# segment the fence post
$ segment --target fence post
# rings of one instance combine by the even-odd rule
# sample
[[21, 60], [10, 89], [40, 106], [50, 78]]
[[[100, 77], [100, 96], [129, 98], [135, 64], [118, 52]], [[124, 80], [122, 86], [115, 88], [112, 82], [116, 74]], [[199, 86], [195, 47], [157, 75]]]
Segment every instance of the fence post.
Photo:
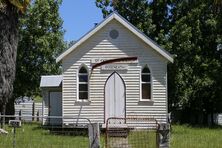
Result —
[[32, 109], [32, 114], [33, 118], [32, 116], [32, 121], [36, 120], [35, 119], [34, 115], [35, 117], [35, 102], [33, 102]]
[[39, 121], [39, 109], [37, 112], [37, 121]]
[[159, 148], [169, 148], [170, 131], [170, 124], [166, 123], [163, 123], [159, 124], [158, 130], [159, 136], [158, 140], [159, 144], [158, 143]]
[[100, 131], [99, 124], [97, 123], [91, 123], [88, 125], [88, 129], [89, 143], [89, 147], [92, 148], [100, 148]]
[[1, 117], [2, 113], [0, 111], [0, 120], [1, 128], [3, 128], [2, 119], [2, 115]]
[[19, 120], [21, 120], [22, 112], [21, 108], [19, 111]]

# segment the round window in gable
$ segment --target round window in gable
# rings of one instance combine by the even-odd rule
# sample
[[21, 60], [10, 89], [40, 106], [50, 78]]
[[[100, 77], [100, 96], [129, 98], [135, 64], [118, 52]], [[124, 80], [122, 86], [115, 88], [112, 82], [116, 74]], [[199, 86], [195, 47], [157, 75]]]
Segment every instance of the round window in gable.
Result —
[[109, 35], [112, 39], [116, 39], [119, 35], [119, 32], [116, 30], [114, 29], [110, 31]]

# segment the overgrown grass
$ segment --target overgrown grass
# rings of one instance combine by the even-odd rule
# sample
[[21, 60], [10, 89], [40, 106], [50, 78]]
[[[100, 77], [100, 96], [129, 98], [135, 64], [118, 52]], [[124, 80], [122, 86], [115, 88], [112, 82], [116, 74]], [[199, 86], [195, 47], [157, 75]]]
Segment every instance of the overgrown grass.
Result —
[[173, 128], [171, 134], [171, 147], [174, 148], [221, 148], [222, 146], [222, 127], [213, 128], [203, 127], [193, 127], [186, 125], [173, 125]]

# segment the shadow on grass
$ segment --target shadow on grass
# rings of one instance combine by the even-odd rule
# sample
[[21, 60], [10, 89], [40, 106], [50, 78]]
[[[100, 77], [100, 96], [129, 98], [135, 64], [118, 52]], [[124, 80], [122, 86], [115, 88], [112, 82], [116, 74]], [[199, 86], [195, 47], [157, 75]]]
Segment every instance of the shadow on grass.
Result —
[[216, 125], [218, 124], [211, 125], [201, 124], [197, 124], [185, 123], [175, 122], [171, 124], [172, 126], [179, 125], [190, 127], [197, 128], [202, 128], [217, 129], [222, 129], [222, 125]]
[[182, 124], [180, 125], [184, 125], [188, 127], [195, 128], [202, 128], [215, 129], [222, 129], [222, 126], [220, 125], [210, 125], [212, 126], [207, 125], [195, 124], [196, 125], [190, 124]]

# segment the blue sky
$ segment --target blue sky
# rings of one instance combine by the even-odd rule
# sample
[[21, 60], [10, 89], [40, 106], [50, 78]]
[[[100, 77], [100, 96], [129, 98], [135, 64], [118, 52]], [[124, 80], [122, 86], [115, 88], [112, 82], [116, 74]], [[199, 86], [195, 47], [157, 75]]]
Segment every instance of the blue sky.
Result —
[[101, 9], [97, 8], [95, 4], [95, 0], [63, 0], [63, 2], [61, 6], [60, 7], [60, 15], [62, 18], [64, 22], [63, 23], [63, 28], [64, 28], [66, 32], [65, 31], [64, 39], [67, 41], [77, 40], [94, 27], [94, 23], [98, 23], [102, 21], [103, 19]]

